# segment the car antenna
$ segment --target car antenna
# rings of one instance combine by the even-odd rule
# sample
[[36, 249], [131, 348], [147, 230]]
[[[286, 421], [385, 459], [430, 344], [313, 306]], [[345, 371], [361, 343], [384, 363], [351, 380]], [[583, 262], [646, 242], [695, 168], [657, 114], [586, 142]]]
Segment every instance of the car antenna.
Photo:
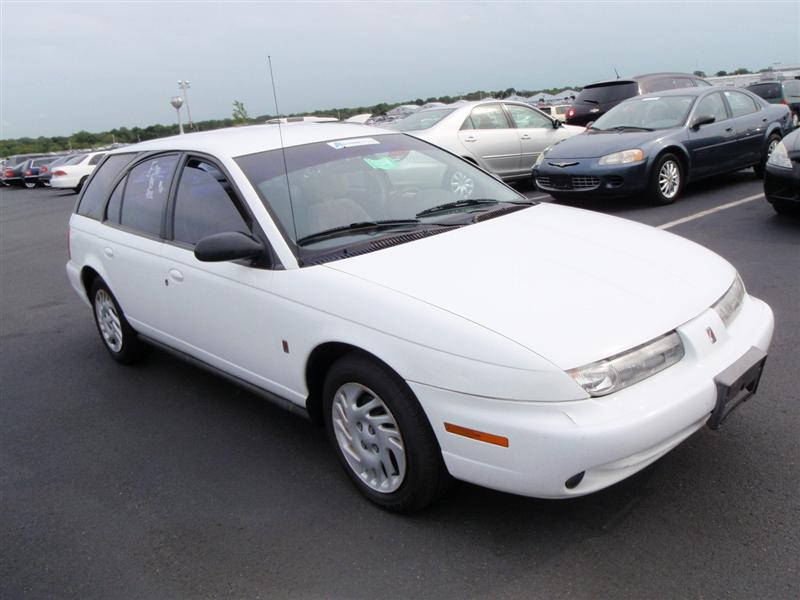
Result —
[[612, 66], [613, 69], [615, 73], [617, 79], [620, 79], [620, 76], [618, 72], [615, 67]]
[[284, 170], [286, 182], [291, 215], [294, 232], [295, 240], [297, 239], [297, 229], [291, 192], [291, 188], [286, 157], [285, 148], [282, 136], [281, 119], [277, 98], [276, 88], [271, 59], [271, 55], [268, 55], [268, 61], [270, 73], [273, 95], [277, 116], [277, 123], [281, 150], [284, 166]]

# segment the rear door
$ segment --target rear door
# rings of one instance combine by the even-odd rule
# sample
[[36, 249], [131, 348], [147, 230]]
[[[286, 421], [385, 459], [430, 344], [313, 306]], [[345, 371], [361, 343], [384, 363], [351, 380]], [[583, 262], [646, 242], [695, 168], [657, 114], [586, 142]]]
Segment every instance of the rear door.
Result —
[[745, 168], [760, 162], [762, 150], [765, 140], [765, 133], [768, 122], [768, 118], [758, 104], [748, 94], [734, 90], [725, 90], [723, 94], [729, 107], [737, 132], [735, 167], [740, 168]]
[[467, 150], [480, 159], [485, 166], [494, 173], [502, 177], [515, 175], [519, 171], [521, 144], [516, 130], [512, 128], [500, 103], [477, 105], [464, 122], [458, 134], [461, 143]]
[[692, 119], [702, 116], [715, 116], [716, 122], [702, 126], [696, 131], [689, 129], [686, 145], [691, 157], [693, 178], [701, 177], [732, 170], [736, 161], [735, 151], [736, 147], [736, 130], [734, 122], [731, 118], [726, 104], [723, 99], [721, 92], [714, 92], [703, 97], [698, 103], [693, 112]]

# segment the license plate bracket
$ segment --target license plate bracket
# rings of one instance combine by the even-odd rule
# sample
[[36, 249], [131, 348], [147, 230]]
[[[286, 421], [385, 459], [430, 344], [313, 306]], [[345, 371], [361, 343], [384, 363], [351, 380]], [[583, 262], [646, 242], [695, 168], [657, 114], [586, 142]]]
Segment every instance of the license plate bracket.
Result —
[[765, 352], [752, 346], [742, 357], [716, 376], [714, 380], [717, 390], [717, 400], [707, 424], [710, 429], [717, 430], [734, 410], [756, 393], [767, 356]]

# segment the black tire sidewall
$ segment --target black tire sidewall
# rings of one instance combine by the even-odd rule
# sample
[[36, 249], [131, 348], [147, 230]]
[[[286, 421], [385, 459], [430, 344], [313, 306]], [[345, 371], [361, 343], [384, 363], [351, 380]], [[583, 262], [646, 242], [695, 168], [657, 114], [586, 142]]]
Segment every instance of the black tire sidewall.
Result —
[[[323, 390], [323, 415], [326, 431], [340, 463], [349, 477], [363, 495], [379, 506], [397, 512], [411, 512], [421, 509], [436, 499], [444, 489], [447, 476], [439, 446], [425, 414], [415, 397], [404, 381], [387, 367], [378, 361], [356, 352], [342, 357], [334, 363], [327, 374]], [[384, 494], [373, 490], [363, 483], [347, 462], [340, 448], [333, 429], [332, 411], [334, 394], [340, 386], [351, 382], [360, 383], [378, 395], [394, 416], [404, 443], [406, 459], [406, 476], [398, 491]]]

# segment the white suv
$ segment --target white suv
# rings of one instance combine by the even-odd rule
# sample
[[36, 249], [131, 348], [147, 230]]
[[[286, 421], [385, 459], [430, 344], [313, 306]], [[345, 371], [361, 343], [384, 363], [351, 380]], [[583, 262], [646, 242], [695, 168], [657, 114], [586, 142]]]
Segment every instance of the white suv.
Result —
[[50, 181], [50, 187], [58, 189], [72, 189], [79, 193], [84, 184], [96, 167], [102, 160], [106, 156], [106, 152], [93, 152], [78, 155], [58, 166], [53, 172]]
[[[88, 182], [70, 221], [68, 277], [75, 290], [92, 308], [101, 339], [114, 360], [131, 364], [152, 344], [198, 362], [293, 411], [324, 423], [344, 470], [364, 495], [382, 507], [405, 512], [425, 506], [443, 491], [450, 476], [500, 490], [538, 497], [569, 497], [597, 491], [644, 468], [706, 424], [716, 429], [734, 407], [755, 392], [773, 331], [771, 308], [747, 294], [734, 268], [714, 253], [672, 234], [592, 212], [532, 202], [472, 164], [426, 142], [401, 133], [351, 124], [297, 124], [245, 127], [155, 140], [109, 153]], [[455, 192], [449, 182], [458, 174], [472, 182], [467, 196]]]

